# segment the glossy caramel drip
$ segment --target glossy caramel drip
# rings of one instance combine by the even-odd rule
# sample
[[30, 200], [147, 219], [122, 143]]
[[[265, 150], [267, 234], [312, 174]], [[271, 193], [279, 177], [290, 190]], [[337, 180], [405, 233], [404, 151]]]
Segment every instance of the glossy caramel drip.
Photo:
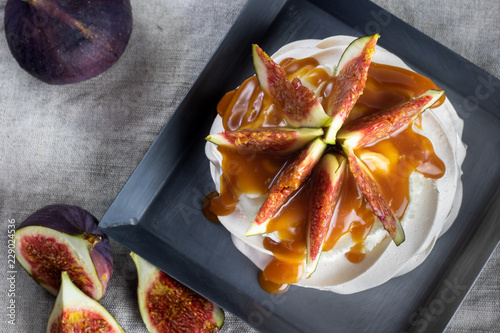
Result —
[[219, 215], [216, 214], [212, 206], [212, 200], [221, 200], [219, 199], [213, 199], [215, 198], [219, 198], [219, 194], [217, 191], [213, 191], [205, 196], [202, 203], [202, 212], [207, 220], [208, 220], [214, 223], [220, 223], [220, 221], [218, 218]]
[[[419, 96], [431, 89], [441, 90], [431, 80], [417, 73], [398, 67], [375, 63], [371, 63], [364, 91], [351, 112], [346, 122], [352, 121], [364, 115], [381, 111], [406, 102], [411, 99]], [[439, 106], [445, 101], [444, 95], [436, 104], [432, 106], [434, 108]]]
[[[356, 152], [374, 173], [386, 199], [399, 219], [403, 216], [409, 201], [409, 175], [415, 170], [432, 179], [441, 177], [445, 171], [445, 165], [435, 154], [430, 140], [414, 131], [411, 125], [399, 132], [368, 147], [359, 148]], [[265, 236], [263, 246], [274, 254], [274, 258], [259, 276], [260, 285], [270, 293], [282, 292], [288, 285], [301, 279], [305, 261], [307, 225], [309, 182], [306, 182], [271, 221], [266, 231], [278, 233], [280, 242]], [[231, 213], [237, 203], [240, 193], [265, 194], [283, 168], [295, 155], [285, 156], [237, 151], [218, 147], [224, 159], [222, 165], [224, 175], [221, 180], [221, 195], [211, 199], [210, 209], [219, 216]], [[362, 116], [396, 106], [424, 93], [430, 89], [439, 89], [432, 81], [416, 73], [397, 67], [372, 63], [368, 75], [367, 83], [363, 94], [355, 105], [347, 122], [353, 121]], [[349, 171], [341, 189], [341, 193], [323, 249], [325, 251], [332, 249], [343, 235], [350, 232], [354, 245], [345, 257], [353, 263], [362, 261], [365, 254], [364, 241], [372, 228], [375, 218], [366, 200], [360, 191], [352, 175]], [[273, 103], [273, 99], [262, 91], [255, 76], [242, 83], [239, 88], [225, 95], [220, 102], [217, 109], [226, 130], [247, 129], [272, 126], [286, 126], [279, 107]], [[304, 84], [316, 91], [325, 107], [336, 80], [324, 68], [317, 68], [318, 62], [312, 58], [298, 60], [286, 59], [279, 64], [285, 69], [289, 78], [300, 77]]]
[[221, 190], [218, 196], [214, 196], [209, 194], [206, 199], [208, 202], [208, 211], [203, 213], [210, 221], [210, 211], [218, 216], [226, 216], [232, 213], [238, 203], [237, 197], [232, 190], [226, 179], [226, 177], [222, 176], [220, 182], [220, 186]]
[[218, 105], [218, 113], [222, 116], [224, 129], [233, 131], [239, 129], [266, 127], [285, 126], [286, 122], [283, 118], [278, 107], [274, 104], [271, 96], [263, 92], [260, 86], [256, 76], [252, 76], [243, 82], [238, 89], [225, 95]]
[[285, 292], [289, 288], [289, 284], [283, 283], [277, 283], [270, 280], [265, 276], [263, 271], [260, 271], [258, 277], [259, 283], [263, 289], [267, 292], [271, 294], [277, 294]]

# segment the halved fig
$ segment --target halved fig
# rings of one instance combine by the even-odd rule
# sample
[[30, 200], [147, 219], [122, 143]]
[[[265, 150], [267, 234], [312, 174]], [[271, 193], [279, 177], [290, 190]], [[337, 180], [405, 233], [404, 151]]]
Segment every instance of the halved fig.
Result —
[[355, 40], [347, 47], [332, 75], [336, 76], [336, 81], [327, 103], [326, 112], [332, 118], [332, 122], [325, 135], [325, 142], [329, 144], [335, 144], [337, 132], [341, 127], [355, 104], [363, 92], [365, 86], [369, 68], [373, 57], [375, 53], [375, 47], [379, 37], [378, 33], [373, 35], [359, 38]]
[[259, 83], [263, 91], [271, 95], [276, 103], [281, 107], [285, 118], [289, 126], [297, 128], [300, 127], [311, 127], [318, 128], [326, 126], [331, 122], [331, 118], [325, 113], [321, 103], [312, 91], [301, 83], [300, 79], [295, 78], [290, 82], [286, 76], [286, 72], [265, 53], [259, 46], [254, 44], [253, 47], [253, 61]]
[[344, 139], [343, 145], [355, 148], [368, 145], [388, 136], [403, 127], [407, 125], [421, 115], [425, 110], [433, 105], [443, 96], [444, 92], [439, 90], [430, 90], [420, 96], [413, 99], [406, 103], [382, 112], [372, 114], [358, 119], [339, 131], [336, 139]]
[[286, 166], [284, 170], [279, 177], [276, 183], [270, 189], [267, 199], [262, 205], [256, 217], [246, 232], [245, 236], [255, 235], [265, 233], [269, 222], [291, 195], [301, 186], [311, 173], [314, 167], [318, 162], [326, 148], [326, 145], [321, 138], [317, 138], [308, 145], [298, 156], [293, 162]]
[[66, 271], [61, 273], [61, 287], [58, 294], [53, 308], [50, 314], [46, 332], [51, 333], [96, 332], [116, 333], [124, 331], [109, 312], [101, 305], [96, 301], [86, 295], [74, 285]]
[[400, 245], [405, 239], [404, 232], [399, 220], [394, 214], [382, 194], [378, 184], [370, 170], [362, 160], [358, 158], [353, 149], [349, 147], [344, 147], [345, 150], [348, 156], [349, 166], [359, 188], [367, 200], [374, 214], [380, 221], [393, 240], [396, 245]]
[[18, 261], [33, 278], [37, 282], [52, 294], [57, 295], [60, 284], [61, 272], [66, 271], [75, 284], [86, 294], [96, 300], [100, 300], [106, 291], [109, 280], [113, 272], [113, 260], [108, 237], [98, 229], [98, 220], [84, 209], [75, 206], [63, 205], [49, 205], [37, 211], [20, 224], [15, 234], [16, 246], [16, 257]]
[[306, 277], [310, 277], [316, 269], [325, 239], [328, 232], [331, 220], [340, 195], [340, 189], [346, 170], [346, 161], [344, 157], [340, 156], [338, 158], [332, 154], [325, 154], [321, 159], [315, 172], [312, 179], [312, 193], [310, 198], [307, 243], [306, 272]]
[[224, 313], [222, 309], [216, 305], [177, 281], [151, 264], [135, 253], [130, 253], [131, 256], [136, 266], [138, 273], [138, 288], [137, 292], [140, 311], [143, 321], [150, 333], [185, 332], [193, 332], [197, 333], [210, 332], [217, 332], [222, 327], [224, 320]]
[[216, 144], [219, 146], [230, 147], [237, 149], [259, 152], [276, 153], [289, 153], [297, 150], [303, 147], [308, 143], [319, 136], [323, 135], [323, 130], [320, 128], [316, 129], [310, 128], [293, 129], [287, 128], [267, 128], [263, 129], [234, 131], [226, 131], [222, 133], [206, 136], [207, 140]]

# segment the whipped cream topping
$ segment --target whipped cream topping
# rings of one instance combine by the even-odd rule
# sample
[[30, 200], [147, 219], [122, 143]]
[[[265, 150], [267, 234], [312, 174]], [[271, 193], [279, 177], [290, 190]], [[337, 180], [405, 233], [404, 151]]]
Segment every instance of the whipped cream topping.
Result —
[[[461, 140], [463, 123], [447, 98], [442, 105], [436, 108], [427, 110], [422, 116], [421, 127], [414, 130], [428, 137], [433, 144], [436, 155], [444, 162], [446, 169], [444, 176], [435, 180], [430, 180], [415, 172], [410, 176], [410, 201], [401, 222], [405, 231], [406, 239], [400, 246], [396, 246], [387, 235], [381, 223], [377, 220], [365, 241], [366, 255], [360, 263], [351, 263], [345, 256], [353, 244], [349, 233], [343, 236], [331, 250], [322, 253], [317, 269], [311, 277], [301, 279], [296, 285], [321, 289], [344, 294], [354, 293], [380, 285], [393, 277], [407, 273], [416, 267], [427, 257], [439, 236], [446, 232], [456, 217], [462, 200], [461, 167], [467, 149]], [[273, 257], [272, 253], [263, 247], [263, 237], [277, 237], [269, 234], [245, 237], [244, 233], [255, 217], [266, 196], [242, 195], [234, 212], [227, 216], [220, 216], [219, 220], [231, 234], [234, 245], [258, 267], [263, 270]], [[278, 63], [287, 58], [299, 59], [309, 57], [315, 58], [326, 71], [331, 72], [338, 62], [344, 50], [356, 38], [348, 36], [335, 36], [322, 40], [301, 40], [285, 45], [271, 57]], [[205, 151], [210, 162], [211, 174], [217, 189], [220, 193], [220, 177], [222, 173], [222, 156], [214, 144], [207, 142]], [[373, 62], [410, 69], [400, 58], [377, 45]], [[218, 115], [209, 134], [224, 132], [222, 120]]]

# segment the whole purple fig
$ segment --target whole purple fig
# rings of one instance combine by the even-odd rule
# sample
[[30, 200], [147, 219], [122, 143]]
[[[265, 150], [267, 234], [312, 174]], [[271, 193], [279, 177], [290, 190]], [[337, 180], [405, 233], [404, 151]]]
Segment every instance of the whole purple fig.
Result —
[[123, 53], [128, 43], [132, 29], [132, 10], [129, 0], [8, 0], [5, 9], [5, 31], [10, 50], [21, 67], [34, 76], [43, 81], [50, 84], [64, 84], [82, 81], [97, 76], [113, 65]]
[[66, 271], [75, 285], [87, 295], [97, 300], [101, 299], [107, 288], [108, 282], [113, 272], [113, 261], [109, 239], [98, 227], [98, 222], [96, 218], [85, 210], [76, 206], [64, 205], [52, 205], [41, 208], [31, 215], [23, 222], [18, 227], [15, 234], [17, 260], [33, 278], [37, 282], [51, 293], [57, 295], [61, 281], [61, 272]]

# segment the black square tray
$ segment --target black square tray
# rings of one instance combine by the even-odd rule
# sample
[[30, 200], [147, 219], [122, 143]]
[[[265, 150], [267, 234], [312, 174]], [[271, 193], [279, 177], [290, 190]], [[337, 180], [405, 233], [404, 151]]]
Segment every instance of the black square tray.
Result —
[[[361, 332], [442, 331], [455, 311], [484, 264], [500, 240], [500, 225], [496, 221], [500, 215], [500, 194], [497, 190], [500, 178], [500, 96], [498, 92], [500, 81], [369, 1], [290, 0], [286, 1], [250, 0], [206, 67], [101, 220], [100, 227], [111, 237], [259, 330], [265, 332]], [[250, 51], [252, 43], [257, 43], [271, 54], [286, 43], [303, 38], [323, 38], [333, 35], [345, 34], [358, 36], [375, 33], [381, 33], [380, 45], [399, 56], [411, 67], [432, 79], [443, 89], [465, 122], [463, 140], [469, 148], [463, 167], [464, 198], [460, 213], [454, 225], [437, 243], [432, 253], [423, 264], [413, 271], [374, 289], [351, 295], [342, 295], [302, 288], [292, 287], [286, 293], [272, 296], [263, 291], [257, 281], [258, 269], [233, 246], [228, 232], [222, 226], [207, 222], [200, 211], [203, 196], [215, 189], [209, 174], [209, 163], [204, 154], [205, 138], [215, 116], [216, 105], [225, 92], [233, 89], [253, 73]]]

